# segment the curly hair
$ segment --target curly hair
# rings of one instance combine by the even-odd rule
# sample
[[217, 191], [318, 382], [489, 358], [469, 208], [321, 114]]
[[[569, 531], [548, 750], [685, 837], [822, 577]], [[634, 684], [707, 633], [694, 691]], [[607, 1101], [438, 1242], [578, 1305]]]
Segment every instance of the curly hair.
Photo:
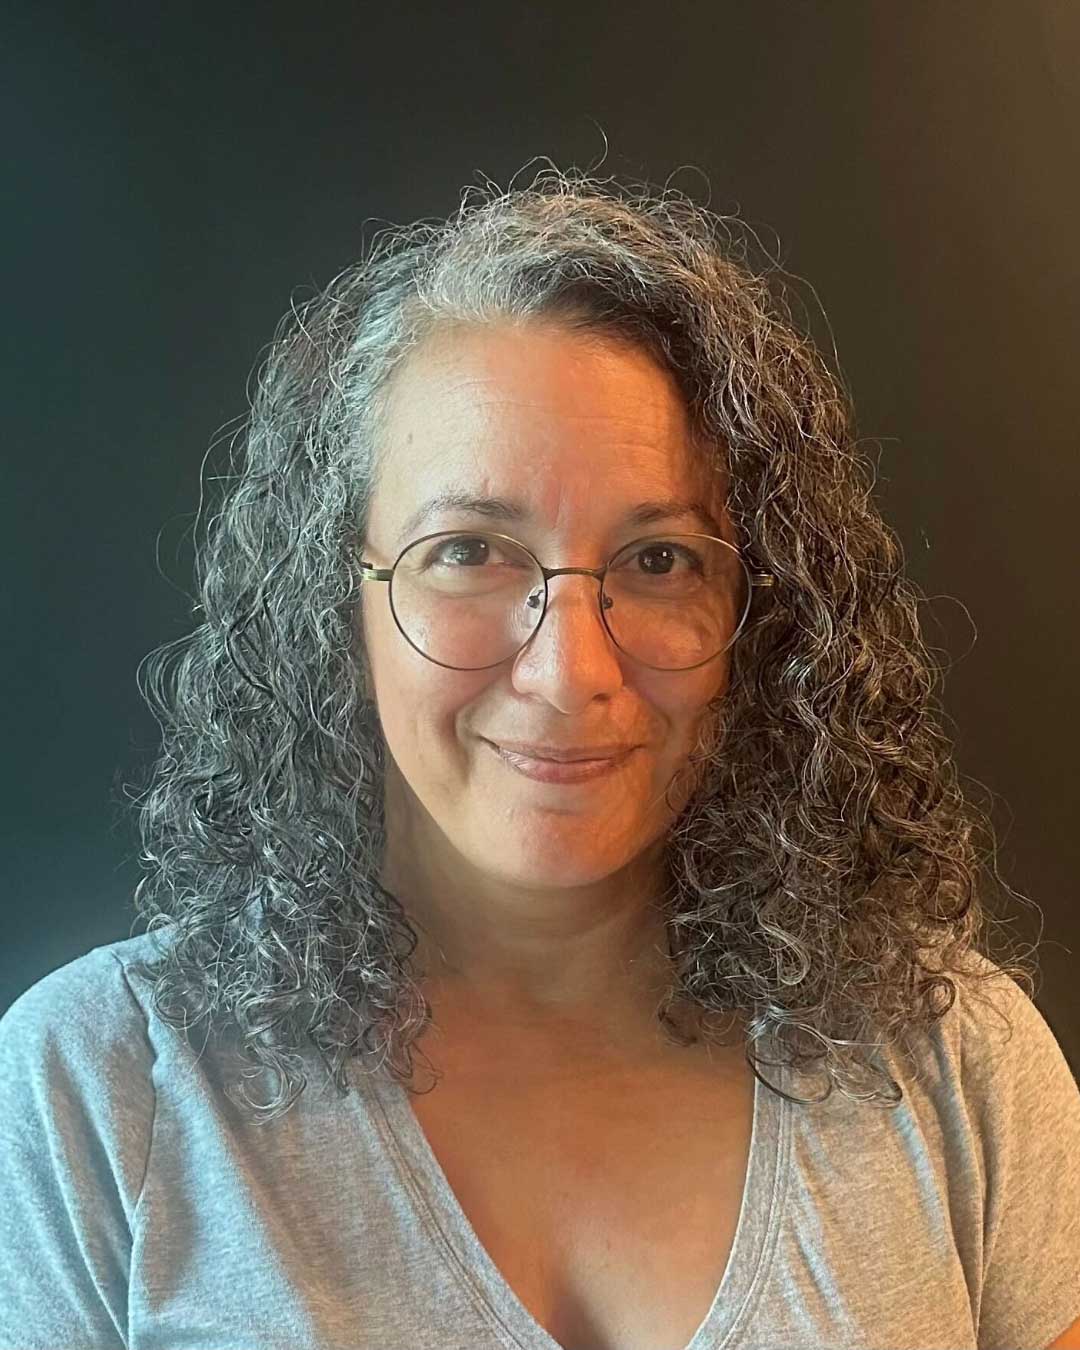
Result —
[[[168, 1025], [187, 1032], [199, 1022], [238, 1051], [239, 1080], [270, 1075], [267, 1102], [227, 1080], [229, 1099], [258, 1122], [284, 1115], [308, 1084], [304, 1056], [313, 1046], [341, 1095], [349, 1092], [344, 1066], [373, 1053], [412, 1092], [414, 1044], [433, 1014], [409, 963], [418, 941], [401, 901], [382, 885], [385, 747], [361, 633], [359, 559], [378, 469], [378, 432], [389, 379], [425, 336], [451, 325], [553, 319], [572, 331], [635, 343], [674, 374], [701, 443], [717, 447], [728, 482], [727, 507], [748, 564], [776, 578], [732, 649], [728, 688], [708, 709], [691, 761], [701, 777], [665, 840], [671, 988], [656, 1012], [668, 1030], [676, 1002], [694, 1010], [706, 1039], [733, 1009], [746, 1013], [746, 1059], [765, 1086], [801, 1106], [832, 1094], [895, 1108], [904, 1092], [871, 1052], [889, 1044], [908, 1049], [955, 1003], [958, 979], [973, 986], [1002, 972], [1033, 990], [1023, 961], [989, 956], [985, 937], [999, 924], [983, 894], [996, 844], [990, 819], [962, 791], [933, 691], [937, 675], [918, 625], [920, 594], [904, 574], [901, 546], [872, 503], [849, 396], [791, 317], [778, 266], [755, 271], [732, 218], [714, 214], [679, 193], [553, 167], [522, 188], [466, 187], [456, 215], [379, 231], [366, 255], [281, 320], [259, 372], [221, 503], [196, 562], [200, 624], [140, 662], [139, 688], [161, 725], [163, 745], [136, 795], [142, 848], [134, 908], [151, 933], [168, 930], [172, 942], [135, 970], [153, 983], [153, 1008]], [[818, 1067], [827, 1084], [822, 1097], [788, 1096], [757, 1071], [768, 1063]], [[779, 1057], [765, 1060], [755, 1048], [768, 1037]]]

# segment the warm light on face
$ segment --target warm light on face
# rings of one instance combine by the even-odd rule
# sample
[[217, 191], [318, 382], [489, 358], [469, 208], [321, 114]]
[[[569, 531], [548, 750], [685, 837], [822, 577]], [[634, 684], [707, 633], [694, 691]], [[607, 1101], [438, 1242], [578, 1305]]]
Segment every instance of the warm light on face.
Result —
[[[649, 670], [636, 663], [613, 642], [601, 618], [595, 577], [565, 574], [551, 579], [545, 620], [516, 656], [488, 669], [458, 670], [434, 664], [406, 641], [393, 618], [386, 586], [365, 587], [362, 614], [380, 718], [400, 784], [394, 800], [417, 838], [485, 872], [522, 886], [573, 886], [599, 880], [624, 867], [666, 834], [673, 816], [664, 792], [684, 767], [708, 703], [727, 686], [728, 653], [693, 670]], [[718, 493], [686, 449], [693, 437], [675, 380], [645, 353], [621, 346], [605, 347], [538, 325], [448, 333], [413, 352], [393, 383], [383, 428], [383, 471], [368, 523], [366, 559], [388, 568], [417, 533], [491, 531], [516, 539], [548, 567], [602, 567], [618, 549], [640, 537], [668, 530], [732, 536]], [[492, 739], [561, 747], [627, 744], [638, 747], [624, 762], [603, 772], [526, 771], [492, 749]], [[440, 613], [463, 624], [476, 608], [454, 610], [452, 597]]]

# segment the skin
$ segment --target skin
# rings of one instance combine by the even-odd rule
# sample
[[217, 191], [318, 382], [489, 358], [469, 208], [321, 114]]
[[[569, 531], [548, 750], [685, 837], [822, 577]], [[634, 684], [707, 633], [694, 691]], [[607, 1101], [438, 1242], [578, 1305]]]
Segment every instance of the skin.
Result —
[[[386, 787], [387, 844], [383, 880], [400, 899], [418, 931], [421, 984], [439, 1006], [484, 1025], [637, 1054], [658, 1036], [654, 1009], [668, 969], [667, 934], [651, 900], [663, 890], [662, 850], [673, 816], [663, 792], [678, 770], [683, 774], [671, 798], [680, 808], [693, 785], [685, 764], [706, 706], [728, 684], [729, 652], [695, 670], [668, 673], [640, 666], [613, 644], [601, 623], [596, 580], [568, 575], [553, 579], [545, 621], [518, 655], [491, 669], [459, 672], [430, 663], [405, 641], [392, 618], [387, 585], [363, 586], [361, 613], [375, 697], [390, 756]], [[701, 530], [693, 521], [618, 526], [626, 511], [647, 498], [705, 495], [730, 542], [735, 542], [719, 481], [693, 454], [685, 404], [672, 376], [639, 349], [532, 320], [528, 325], [444, 329], [414, 351], [394, 378], [380, 440], [380, 473], [363, 547], [365, 560], [388, 568], [411, 539], [432, 531], [470, 528], [507, 533], [527, 546], [548, 566], [601, 566], [616, 548], [646, 533]], [[559, 744], [632, 743], [640, 747], [619, 772], [579, 785], [549, 785], [526, 779], [504, 764], [481, 737]], [[406, 538], [402, 524], [422, 501], [449, 486], [526, 500], [533, 514], [527, 523], [503, 523], [455, 512], [434, 517]]]

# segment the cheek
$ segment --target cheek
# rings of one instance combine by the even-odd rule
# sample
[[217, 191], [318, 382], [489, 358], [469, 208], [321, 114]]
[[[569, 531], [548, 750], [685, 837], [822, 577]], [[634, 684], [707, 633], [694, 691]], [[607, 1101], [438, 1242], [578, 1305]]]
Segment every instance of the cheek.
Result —
[[370, 597], [371, 603], [362, 613], [362, 631], [374, 688], [371, 692], [378, 704], [381, 721], [389, 739], [392, 729], [396, 732], [407, 728], [409, 709], [416, 715], [429, 706], [433, 682], [432, 675], [437, 669], [412, 648], [397, 629], [385, 595]]
[[689, 672], [679, 680], [652, 684], [648, 692], [648, 696], [662, 723], [668, 727], [670, 733], [662, 750], [665, 763], [682, 758], [691, 751], [707, 726], [715, 720], [714, 703], [723, 699], [729, 681], [729, 664], [724, 656], [698, 671]]
[[383, 732], [392, 756], [408, 778], [424, 779], [434, 785], [444, 782], [457, 787], [466, 769], [467, 748], [459, 731], [466, 707], [478, 695], [478, 673], [456, 672], [439, 667], [423, 658], [401, 637], [390, 613], [373, 615], [365, 628], [373, 680], [372, 696], [376, 702]]
[[[706, 770], [705, 760], [716, 748], [723, 735], [723, 717], [717, 713], [716, 702], [722, 703], [728, 680], [726, 663], [722, 671], [711, 670], [707, 678], [695, 671], [693, 683], [682, 683], [678, 690], [669, 687], [661, 692], [654, 689], [653, 704], [668, 732], [654, 759], [657, 782], [670, 786], [672, 799], [680, 810], [695, 792]], [[692, 755], [696, 763], [688, 763]]]

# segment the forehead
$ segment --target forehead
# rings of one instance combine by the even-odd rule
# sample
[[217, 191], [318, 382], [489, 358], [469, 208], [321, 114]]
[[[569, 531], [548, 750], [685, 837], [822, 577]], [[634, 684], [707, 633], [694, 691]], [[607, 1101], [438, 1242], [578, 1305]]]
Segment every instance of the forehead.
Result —
[[371, 519], [391, 528], [413, 515], [419, 503], [451, 491], [523, 499], [540, 524], [555, 529], [570, 515], [618, 510], [643, 498], [695, 494], [717, 504], [721, 483], [705, 455], [697, 449], [688, 409], [673, 375], [642, 349], [592, 334], [571, 333], [548, 324], [533, 322], [527, 325], [456, 328], [434, 334], [405, 360], [387, 391], [378, 441], [380, 472]]

